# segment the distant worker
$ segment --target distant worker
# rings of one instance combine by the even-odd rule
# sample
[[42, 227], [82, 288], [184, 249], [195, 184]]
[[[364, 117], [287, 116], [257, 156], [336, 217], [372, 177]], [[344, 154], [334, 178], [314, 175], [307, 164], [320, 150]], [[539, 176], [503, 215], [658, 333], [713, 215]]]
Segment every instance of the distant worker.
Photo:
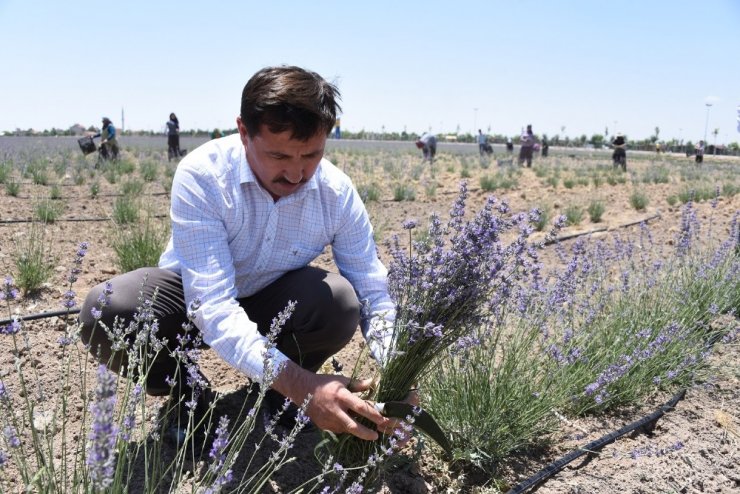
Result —
[[174, 158], [178, 158], [180, 156], [179, 133], [179, 122], [175, 114], [171, 112], [169, 119], [166, 123], [166, 129], [168, 145], [168, 161], [170, 161]]
[[335, 123], [334, 136], [337, 139], [341, 139], [341, 123], [339, 118], [337, 118]]
[[624, 172], [626, 169], [626, 142], [624, 137], [621, 133], [617, 133], [615, 137], [612, 141], [612, 146], [614, 149], [612, 156], [613, 161], [613, 165], [615, 168], [621, 166]]
[[477, 140], [479, 148], [479, 153], [481, 157], [485, 154], [490, 155], [493, 153], [493, 148], [488, 142], [488, 136], [482, 133], [481, 129], [479, 129], [479, 133], [477, 137]]
[[217, 128], [216, 128], [211, 132], [210, 137], [212, 139], [217, 139], [222, 137], [223, 135], [221, 131]]
[[698, 144], [695, 145], [695, 161], [698, 165], [699, 164], [703, 163], [703, 159], [705, 148], [705, 144], [703, 140], [700, 140]]
[[520, 141], [520, 152], [518, 160], [519, 167], [520, 165], [521, 167], [526, 160], [527, 168], [532, 166], [533, 153], [536, 141], [532, 131], [531, 125], [527, 125], [526, 130], [521, 136]]
[[100, 150], [99, 149], [101, 158], [117, 160], [119, 155], [119, 149], [116, 130], [110, 119], [106, 117], [103, 117], [102, 122], [103, 126], [101, 132], [96, 133], [92, 138], [101, 137]]
[[437, 143], [436, 138], [433, 134], [426, 132], [421, 135], [421, 136], [416, 142], [417, 148], [422, 149], [424, 161], [428, 160], [432, 164], [436, 153], [436, 147]]
[[507, 138], [506, 143], [506, 147], [507, 153], [512, 154], [513, 154], [514, 146], [511, 138]]
[[549, 149], [549, 145], [546, 134], [545, 136], [544, 134], [542, 139], [541, 156], [543, 157], [547, 157], [548, 155]]

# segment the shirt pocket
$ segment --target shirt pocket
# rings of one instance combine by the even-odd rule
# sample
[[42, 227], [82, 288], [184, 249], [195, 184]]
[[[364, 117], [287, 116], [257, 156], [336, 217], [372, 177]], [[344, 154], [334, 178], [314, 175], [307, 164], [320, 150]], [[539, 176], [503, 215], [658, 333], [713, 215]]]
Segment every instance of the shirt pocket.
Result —
[[323, 246], [319, 247], [307, 246], [300, 244], [293, 244], [287, 252], [288, 262], [291, 265], [296, 269], [305, 266], [314, 260], [322, 253], [324, 248]]

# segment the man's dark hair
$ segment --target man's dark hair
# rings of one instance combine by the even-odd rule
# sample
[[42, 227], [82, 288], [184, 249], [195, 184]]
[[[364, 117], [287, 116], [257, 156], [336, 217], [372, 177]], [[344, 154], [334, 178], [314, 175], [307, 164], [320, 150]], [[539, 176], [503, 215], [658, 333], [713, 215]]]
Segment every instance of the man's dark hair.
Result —
[[294, 66], [265, 67], [253, 75], [243, 89], [241, 103], [240, 115], [249, 135], [253, 137], [258, 134], [262, 123], [272, 132], [278, 133], [288, 130], [292, 130], [292, 138], [302, 141], [306, 141], [320, 132], [330, 133], [335, 124], [337, 114], [341, 109], [337, 101], [340, 95], [336, 86], [324, 80], [319, 74]]

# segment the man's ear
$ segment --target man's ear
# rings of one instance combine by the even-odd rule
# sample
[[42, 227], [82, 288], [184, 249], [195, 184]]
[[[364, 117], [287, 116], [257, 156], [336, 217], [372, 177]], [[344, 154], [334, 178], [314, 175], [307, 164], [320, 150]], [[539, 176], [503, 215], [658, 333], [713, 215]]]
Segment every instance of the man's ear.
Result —
[[239, 132], [242, 143], [247, 148], [249, 139], [248, 138], [248, 134], [246, 126], [239, 115], [236, 120], [238, 132]]

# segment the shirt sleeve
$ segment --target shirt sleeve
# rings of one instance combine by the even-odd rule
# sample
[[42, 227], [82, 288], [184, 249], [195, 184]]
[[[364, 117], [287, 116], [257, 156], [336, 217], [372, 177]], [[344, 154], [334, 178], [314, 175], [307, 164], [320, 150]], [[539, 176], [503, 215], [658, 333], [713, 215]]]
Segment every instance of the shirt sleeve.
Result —
[[339, 205], [340, 209], [338, 216], [341, 220], [332, 244], [334, 258], [341, 275], [348, 279], [354, 288], [363, 307], [361, 326], [365, 338], [375, 359], [382, 364], [387, 361], [392, 338], [393, 323], [395, 319], [395, 308], [388, 291], [387, 269], [379, 259], [373, 236], [373, 230], [365, 206], [354, 187], [349, 185]]
[[215, 177], [188, 166], [179, 166], [173, 181], [171, 213], [173, 249], [180, 266], [186, 305], [197, 298], [201, 303], [195, 315], [195, 325], [201, 330], [203, 339], [223, 360], [243, 372], [251, 379], [262, 380], [265, 359], [269, 357], [274, 368], [289, 359], [276, 349], [266, 356], [267, 339], [260, 334], [255, 323], [249, 319], [246, 313], [236, 300], [235, 271], [228, 241], [228, 234], [223, 222], [221, 206], [210, 198], [222, 198], [229, 192], [220, 187]]

